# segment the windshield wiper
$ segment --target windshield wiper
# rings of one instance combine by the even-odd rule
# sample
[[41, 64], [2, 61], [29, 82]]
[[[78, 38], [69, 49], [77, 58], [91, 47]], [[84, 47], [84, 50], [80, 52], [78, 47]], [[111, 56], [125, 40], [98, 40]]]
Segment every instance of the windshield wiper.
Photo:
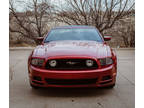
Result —
[[45, 43], [48, 43], [52, 41], [52, 40], [48, 41], [45, 41]]

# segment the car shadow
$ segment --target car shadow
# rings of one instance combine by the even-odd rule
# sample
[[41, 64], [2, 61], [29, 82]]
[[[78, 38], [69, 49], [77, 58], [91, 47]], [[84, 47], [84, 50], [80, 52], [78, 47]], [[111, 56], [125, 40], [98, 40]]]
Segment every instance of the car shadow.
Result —
[[31, 88], [31, 92], [34, 96], [35, 95], [46, 97], [88, 97], [99, 96], [106, 95], [108, 93], [112, 92], [114, 88], [113, 89], [105, 88], [41, 88], [35, 89]]

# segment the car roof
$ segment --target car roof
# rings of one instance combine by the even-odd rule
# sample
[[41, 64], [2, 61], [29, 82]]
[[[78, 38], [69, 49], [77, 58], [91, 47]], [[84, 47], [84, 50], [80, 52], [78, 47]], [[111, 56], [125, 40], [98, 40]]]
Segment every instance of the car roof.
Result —
[[70, 25], [66, 26], [61, 26], [53, 28], [54, 29], [67, 29], [80, 28], [91, 29], [96, 27], [93, 26], [81, 25]]

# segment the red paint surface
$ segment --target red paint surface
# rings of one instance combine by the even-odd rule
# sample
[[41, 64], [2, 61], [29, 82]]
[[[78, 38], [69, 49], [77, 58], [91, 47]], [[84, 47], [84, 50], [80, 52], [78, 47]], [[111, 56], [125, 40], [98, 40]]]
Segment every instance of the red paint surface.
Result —
[[33, 53], [33, 57], [43, 57], [47, 58], [52, 56], [56, 57], [54, 56], [66, 56], [64, 55], [69, 56], [88, 56], [97, 58], [101, 58], [111, 56], [111, 50], [109, 46], [103, 43], [99, 43], [94, 41], [51, 41], [53, 42], [46, 43], [43, 45], [41, 45], [37, 46]]

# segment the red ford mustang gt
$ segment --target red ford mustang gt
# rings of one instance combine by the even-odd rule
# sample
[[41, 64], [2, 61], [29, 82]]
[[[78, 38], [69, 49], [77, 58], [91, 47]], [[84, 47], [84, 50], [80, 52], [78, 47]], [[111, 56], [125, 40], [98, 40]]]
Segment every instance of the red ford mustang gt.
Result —
[[[42, 41], [42, 44], [38, 46], [34, 49], [29, 57], [28, 62], [28, 72], [30, 81], [30, 85], [34, 88], [41, 87], [112, 87], [114, 86], [116, 81], [117, 65], [117, 60], [115, 52], [107, 45], [105, 41], [111, 40], [111, 36], [104, 36], [104, 40], [103, 38], [99, 32], [95, 27], [85, 26], [62, 26], [64, 27], [59, 27], [52, 29]], [[39, 38], [39, 40], [41, 39], [43, 38]]]

